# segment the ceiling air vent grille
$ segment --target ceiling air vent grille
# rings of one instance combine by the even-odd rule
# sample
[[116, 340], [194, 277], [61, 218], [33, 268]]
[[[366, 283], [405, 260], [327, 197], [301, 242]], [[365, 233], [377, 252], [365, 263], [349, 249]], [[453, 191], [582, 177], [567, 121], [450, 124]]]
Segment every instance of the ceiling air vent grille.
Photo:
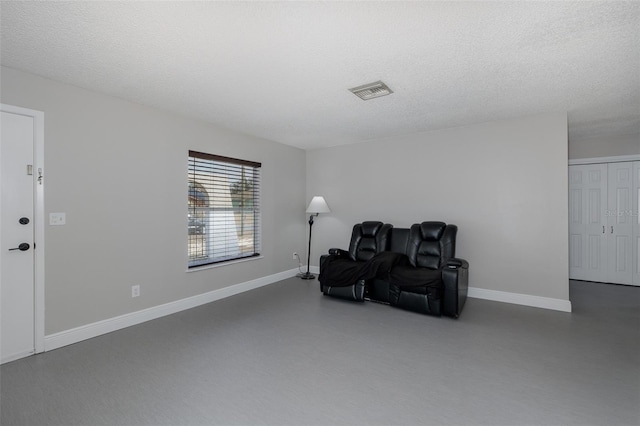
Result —
[[393, 92], [386, 84], [381, 81], [378, 81], [373, 83], [367, 84], [353, 88], [348, 89], [357, 96], [364, 100], [367, 100], [391, 94]]

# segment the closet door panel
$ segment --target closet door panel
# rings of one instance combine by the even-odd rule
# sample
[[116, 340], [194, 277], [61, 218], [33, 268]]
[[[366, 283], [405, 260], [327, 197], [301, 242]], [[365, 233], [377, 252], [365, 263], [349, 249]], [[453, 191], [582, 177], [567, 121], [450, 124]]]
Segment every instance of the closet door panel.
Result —
[[633, 162], [633, 194], [631, 218], [633, 231], [632, 236], [632, 242], [633, 248], [632, 252], [633, 262], [633, 285], [640, 286], [640, 161]]
[[608, 245], [608, 261], [607, 282], [623, 284], [633, 284], [633, 245], [632, 241], [633, 229], [632, 201], [633, 197], [633, 163], [629, 162], [608, 164], [608, 208], [605, 212], [607, 217]]
[[604, 216], [606, 207], [607, 175], [606, 165], [599, 164], [570, 166], [569, 211], [570, 275], [571, 279], [594, 281], [603, 281], [607, 273], [607, 248], [605, 230], [606, 220]]

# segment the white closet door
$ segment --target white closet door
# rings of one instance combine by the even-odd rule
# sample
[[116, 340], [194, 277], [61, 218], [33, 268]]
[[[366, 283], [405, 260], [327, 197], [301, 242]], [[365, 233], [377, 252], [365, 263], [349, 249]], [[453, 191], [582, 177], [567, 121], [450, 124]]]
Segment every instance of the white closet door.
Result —
[[634, 263], [633, 284], [640, 287], [640, 161], [638, 161], [633, 163], [633, 194], [634, 198], [632, 202], [633, 204], [632, 214], [631, 218], [633, 223], [633, 255]]
[[632, 243], [633, 227], [632, 203], [633, 199], [633, 162], [623, 162], [621, 163], [612, 163], [608, 165], [608, 207], [605, 212], [607, 217], [608, 261], [608, 270], [606, 282], [625, 284], [633, 284], [633, 247]]
[[570, 279], [597, 281], [605, 281], [607, 274], [606, 218], [604, 216], [607, 200], [607, 164], [590, 164], [588, 165], [569, 166], [569, 199], [569, 209]]

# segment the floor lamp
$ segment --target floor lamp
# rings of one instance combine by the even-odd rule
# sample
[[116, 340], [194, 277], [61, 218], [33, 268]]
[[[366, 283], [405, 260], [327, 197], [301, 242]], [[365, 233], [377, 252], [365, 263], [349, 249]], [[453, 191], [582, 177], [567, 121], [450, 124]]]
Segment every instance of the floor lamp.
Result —
[[306, 273], [301, 273], [296, 276], [300, 278], [306, 280], [310, 279], [314, 279], [316, 276], [310, 273], [310, 254], [311, 248], [312, 226], [314, 222], [314, 216], [318, 216], [320, 212], [321, 213], [329, 213], [330, 210], [326, 202], [322, 196], [314, 196], [309, 205], [306, 212], [311, 214], [309, 221], [309, 233], [308, 248], [307, 265], [307, 269]]

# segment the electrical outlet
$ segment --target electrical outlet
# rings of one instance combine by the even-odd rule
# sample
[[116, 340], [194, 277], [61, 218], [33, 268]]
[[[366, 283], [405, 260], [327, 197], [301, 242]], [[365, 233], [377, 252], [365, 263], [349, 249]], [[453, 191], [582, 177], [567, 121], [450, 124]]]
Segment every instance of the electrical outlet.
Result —
[[293, 252], [292, 258], [294, 259], [292, 260], [297, 260], [298, 255], [297, 252]]
[[135, 285], [131, 287], [131, 297], [136, 297], [140, 296], [140, 285]]

